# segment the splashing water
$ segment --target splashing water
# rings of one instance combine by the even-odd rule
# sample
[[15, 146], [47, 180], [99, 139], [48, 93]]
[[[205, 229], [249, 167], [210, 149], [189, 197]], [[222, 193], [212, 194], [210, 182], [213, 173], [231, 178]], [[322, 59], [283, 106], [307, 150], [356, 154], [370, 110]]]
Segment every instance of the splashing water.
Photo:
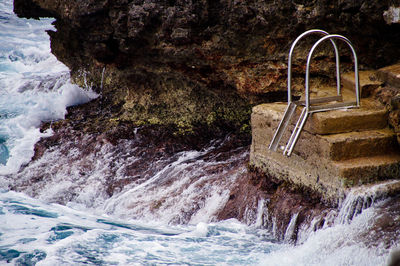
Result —
[[[355, 206], [358, 215], [315, 232], [312, 225], [302, 230], [300, 245], [276, 242], [274, 232], [262, 228], [267, 199], [259, 199], [254, 215], [249, 209], [249, 216], [254, 217], [253, 224], [246, 225], [234, 220], [218, 222], [215, 215], [228, 199], [231, 188], [246, 173], [247, 147], [240, 148], [225, 159], [217, 159], [210, 156], [222, 143], [213, 143], [201, 151], [184, 151], [154, 163], [147, 179], [134, 179], [127, 185], [120, 189], [113, 187], [113, 193], [107, 192], [108, 180], [113, 184], [124, 183], [130, 166], [142, 162], [134, 140], [122, 140], [115, 146], [108, 143], [99, 144], [88, 136], [80, 141], [93, 144], [93, 154], [82, 157], [79, 151], [79, 143], [67, 143], [48, 151], [38, 160], [21, 169], [32, 159], [35, 144], [40, 138], [52, 135], [52, 131], [40, 132], [40, 122], [61, 119], [65, 116], [67, 106], [84, 103], [96, 97], [94, 93], [71, 84], [67, 68], [50, 53], [49, 40], [45, 30], [52, 29], [52, 19], [32, 20], [20, 19], [12, 14], [12, 0], [0, 0], [0, 236], [0, 264], [11, 263], [17, 265], [167, 265], [384, 265], [388, 251], [387, 247], [371, 248], [362, 241], [363, 234], [373, 226], [377, 208], [363, 205], [362, 212]], [[288, 242], [293, 234], [298, 216], [294, 215], [286, 234]], [[24, 191], [38, 199], [7, 190], [10, 186], [25, 187]], [[355, 202], [349, 203], [345, 202], [339, 217], [347, 217], [350, 211], [343, 210]], [[41, 182], [31, 183], [32, 178], [43, 177]]]
[[180, 265], [184, 264], [203, 265], [225, 264], [230, 265], [253, 265], [258, 263], [257, 255], [266, 254], [280, 247], [270, 241], [256, 229], [251, 229], [234, 220], [211, 224], [200, 223], [195, 226], [182, 226], [168, 227], [155, 223], [146, 223], [116, 220], [106, 216], [94, 216], [59, 205], [47, 205], [12, 192], [0, 194], [0, 219], [7, 217], [7, 222], [0, 225], [1, 232], [0, 261], [12, 261], [17, 264], [30, 263], [38, 261], [42, 265], [54, 265], [67, 264], [72, 265], [85, 264], [132, 265], [155, 264], [167, 264]]
[[0, 175], [15, 173], [23, 165], [29, 162], [33, 154], [33, 145], [42, 137], [49, 136], [51, 131], [40, 133], [39, 128], [41, 122], [62, 119], [66, 113], [66, 107], [86, 102], [97, 96], [92, 92], [86, 91], [70, 83], [68, 69], [50, 53], [49, 38], [44, 30], [52, 29], [52, 19], [44, 19], [40, 21], [21, 19], [17, 18], [12, 12], [12, 1], [0, 1], [0, 7], [0, 123]]
[[155, 221], [147, 222], [122, 220], [103, 215], [94, 215], [87, 211], [79, 211], [61, 205], [44, 203], [15, 192], [0, 193], [0, 262], [12, 262], [19, 265], [31, 265], [37, 263], [41, 265], [82, 265], [86, 264], [105, 265], [162, 265], [166, 264], [179, 265], [327, 265], [384, 265], [388, 251], [383, 246], [375, 249], [368, 248], [362, 241], [356, 242], [371, 225], [370, 222], [376, 214], [374, 208], [369, 208], [359, 215], [349, 224], [343, 224], [313, 232], [303, 244], [296, 246], [274, 242], [271, 232], [252, 226], [247, 226], [234, 220], [229, 220], [216, 223], [199, 223], [195, 225], [169, 226]]

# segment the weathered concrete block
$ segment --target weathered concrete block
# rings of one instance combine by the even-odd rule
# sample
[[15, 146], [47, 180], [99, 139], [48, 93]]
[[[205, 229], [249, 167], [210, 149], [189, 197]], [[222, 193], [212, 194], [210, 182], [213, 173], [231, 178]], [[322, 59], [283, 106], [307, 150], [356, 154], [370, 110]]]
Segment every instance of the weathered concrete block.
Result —
[[366, 99], [361, 102], [361, 107], [357, 109], [345, 109], [326, 112], [315, 113], [310, 117], [308, 122], [305, 127], [307, 131], [318, 134], [329, 134], [349, 132], [358, 130], [380, 129], [387, 126], [387, 121], [388, 111], [382, 106], [370, 100]]
[[[326, 135], [319, 135], [304, 129], [290, 158], [282, 155], [282, 150], [272, 151], [268, 149], [272, 137], [284, 113], [286, 103], [261, 104], [253, 108], [252, 117], [252, 141], [250, 157], [250, 164], [277, 179], [286, 181], [296, 186], [306, 187], [314, 191], [328, 201], [333, 202], [337, 201], [345, 194], [349, 187], [357, 186], [385, 179], [395, 179], [400, 178], [400, 155], [395, 133], [388, 129], [377, 129], [365, 131]], [[281, 145], [285, 145], [284, 140], [288, 139], [292, 125], [290, 125], [288, 131], [283, 136]], [[357, 119], [353, 118], [350, 120], [357, 124]], [[324, 113], [316, 113], [311, 116], [316, 116]], [[363, 111], [368, 113], [368, 109]], [[360, 114], [355, 113], [356, 117]]]
[[[359, 83], [361, 94], [361, 98], [366, 98], [372, 95], [373, 92], [384, 83], [378, 78], [376, 71], [359, 71]], [[349, 91], [354, 93], [355, 91], [355, 77], [354, 72], [348, 72], [350, 73], [346, 73], [341, 76], [341, 80], [343, 85], [343, 88]]]
[[386, 81], [387, 84], [392, 86], [395, 87], [400, 87], [400, 64], [397, 64], [382, 68], [377, 71], [377, 76], [378, 74], [379, 79]]
[[321, 146], [325, 146], [326, 154], [323, 155], [329, 159], [335, 161], [339, 161], [361, 157], [381, 155], [395, 152], [399, 150], [399, 147], [397, 142], [396, 135], [392, 130], [387, 128], [383, 129], [351, 132], [347, 133], [318, 136]]

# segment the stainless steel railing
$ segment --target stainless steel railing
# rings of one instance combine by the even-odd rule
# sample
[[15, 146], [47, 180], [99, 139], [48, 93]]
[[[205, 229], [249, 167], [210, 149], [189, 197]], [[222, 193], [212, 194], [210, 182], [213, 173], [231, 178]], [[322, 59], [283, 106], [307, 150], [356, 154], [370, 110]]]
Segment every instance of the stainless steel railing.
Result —
[[[269, 146], [269, 149], [276, 151], [280, 141], [294, 114], [297, 107], [302, 105], [303, 109], [297, 121], [290, 137], [283, 150], [283, 155], [290, 156], [295, 146], [303, 128], [309, 116], [313, 113], [340, 109], [357, 108], [360, 106], [360, 91], [359, 84], [358, 61], [355, 50], [350, 40], [343, 36], [335, 34], [331, 35], [325, 31], [317, 29], [313, 29], [305, 32], [296, 38], [290, 49], [288, 59], [288, 105]], [[320, 44], [328, 39], [332, 44], [334, 49], [336, 61], [336, 70], [337, 96], [310, 99], [310, 87], [309, 83], [310, 75], [310, 65], [313, 54], [315, 50]], [[306, 67], [305, 88], [305, 101], [292, 101], [291, 87], [292, 69], [292, 58], [294, 49], [296, 45], [301, 39], [310, 34], [319, 34], [324, 36], [314, 43], [308, 54]], [[340, 58], [337, 46], [334, 40], [344, 41], [350, 48], [352, 52], [354, 61], [355, 83], [355, 101], [345, 102], [344, 103], [341, 91], [340, 76]]]

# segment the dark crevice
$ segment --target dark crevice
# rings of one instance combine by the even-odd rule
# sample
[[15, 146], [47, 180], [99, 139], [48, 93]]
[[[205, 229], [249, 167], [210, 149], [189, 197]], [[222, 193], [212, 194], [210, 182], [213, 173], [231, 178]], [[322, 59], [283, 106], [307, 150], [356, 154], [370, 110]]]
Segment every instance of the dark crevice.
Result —
[[30, 0], [14, 0], [14, 8], [13, 10], [15, 14], [19, 17], [28, 18], [38, 19], [41, 17], [57, 17], [57, 14], [49, 11], [40, 7], [40, 6]]

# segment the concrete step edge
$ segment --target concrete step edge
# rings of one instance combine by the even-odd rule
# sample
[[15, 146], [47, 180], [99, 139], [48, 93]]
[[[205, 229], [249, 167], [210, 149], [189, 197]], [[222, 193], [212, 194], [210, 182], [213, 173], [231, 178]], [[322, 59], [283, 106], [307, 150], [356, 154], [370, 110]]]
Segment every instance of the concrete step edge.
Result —
[[342, 161], [354, 158], [372, 156], [383, 155], [389, 153], [393, 153], [400, 150], [397, 140], [397, 136], [393, 131], [388, 128], [383, 129], [362, 131], [360, 132], [352, 132], [328, 135], [319, 135], [321, 146], [324, 151], [324, 156], [329, 159], [335, 161]]
[[388, 121], [388, 110], [382, 106], [381, 106], [370, 100], [365, 99], [361, 103], [361, 108], [357, 109], [348, 109], [317, 113], [313, 114], [309, 119], [304, 128], [311, 133], [319, 134], [323, 135], [328, 134], [335, 134], [356, 131], [378, 129], [386, 128]]
[[[361, 94], [361, 98], [366, 98], [372, 95], [373, 91], [383, 84], [383, 82], [379, 78], [376, 70], [369, 70], [365, 71], [359, 71], [359, 77]], [[355, 77], [354, 72], [347, 72], [349, 73], [344, 73], [341, 78], [344, 90], [354, 92], [355, 90]]]
[[377, 70], [377, 74], [378, 78], [387, 84], [391, 86], [398, 87], [400, 86], [400, 64], [393, 64], [395, 65], [388, 66]]
[[394, 179], [400, 179], [400, 154], [396, 153], [391, 154], [381, 155], [366, 157], [356, 158], [338, 162], [332, 162], [332, 164], [337, 171], [337, 176], [342, 180], [343, 186], [351, 187], [364, 184], [376, 182], [381, 180]]

